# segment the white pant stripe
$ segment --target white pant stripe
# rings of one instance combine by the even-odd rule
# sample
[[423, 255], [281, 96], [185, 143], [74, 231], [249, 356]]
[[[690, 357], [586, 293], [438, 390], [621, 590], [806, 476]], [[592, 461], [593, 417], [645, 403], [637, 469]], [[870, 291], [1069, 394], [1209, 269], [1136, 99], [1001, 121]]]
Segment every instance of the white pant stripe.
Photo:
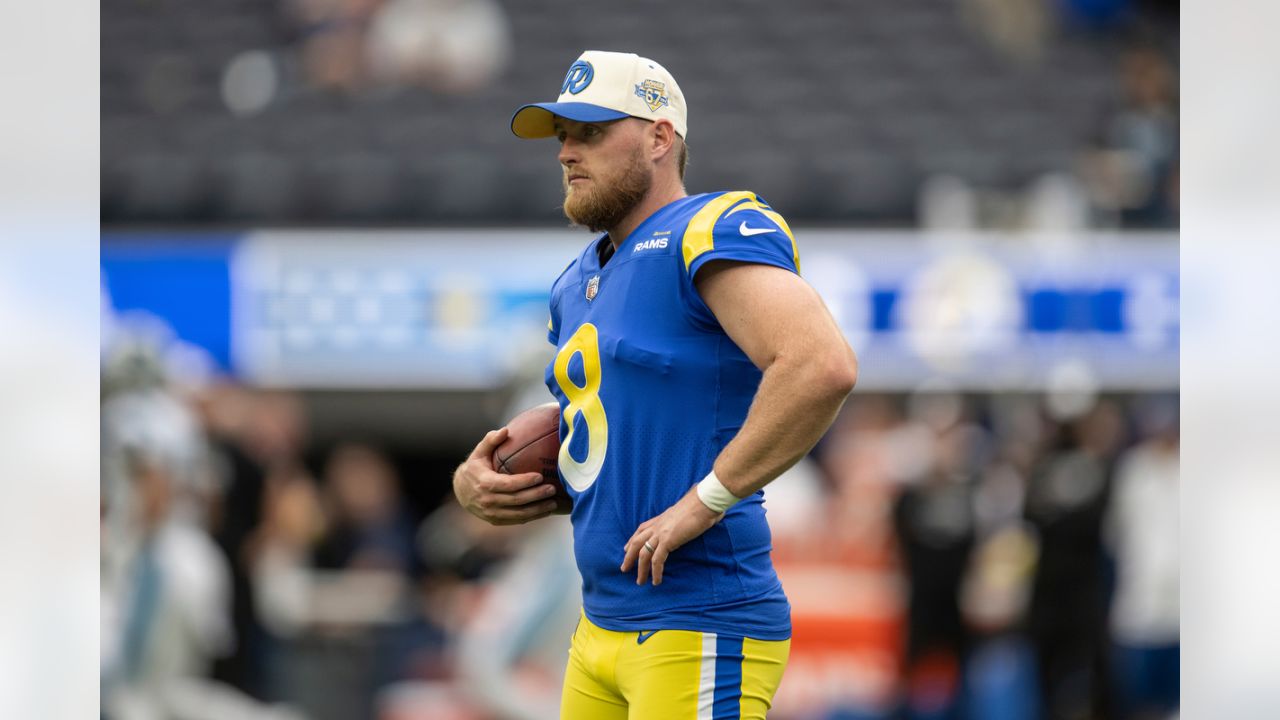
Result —
[[717, 637], [716, 633], [702, 633], [702, 649], [697, 720], [713, 720], [713, 706], [715, 691], [716, 645]]

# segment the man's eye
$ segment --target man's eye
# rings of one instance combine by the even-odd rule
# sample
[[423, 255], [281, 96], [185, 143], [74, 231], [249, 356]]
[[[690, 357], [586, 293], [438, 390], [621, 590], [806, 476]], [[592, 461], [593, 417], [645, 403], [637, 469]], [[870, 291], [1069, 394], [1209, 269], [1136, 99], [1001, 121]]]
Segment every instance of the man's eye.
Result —
[[600, 134], [600, 130], [597, 126], [589, 125], [584, 128], [583, 134], [587, 136], [592, 136]]

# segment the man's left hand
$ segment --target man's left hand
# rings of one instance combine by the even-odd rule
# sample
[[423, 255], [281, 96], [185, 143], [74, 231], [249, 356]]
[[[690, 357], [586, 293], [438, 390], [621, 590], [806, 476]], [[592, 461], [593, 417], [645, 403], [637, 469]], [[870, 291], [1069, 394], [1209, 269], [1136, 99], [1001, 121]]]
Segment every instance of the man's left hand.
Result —
[[625, 555], [620, 570], [627, 573], [634, 564], [638, 570], [637, 584], [643, 584], [652, 576], [653, 586], [661, 584], [665, 562], [670, 554], [691, 540], [699, 536], [719, 521], [725, 514], [712, 512], [697, 496], [696, 487], [691, 489], [677, 503], [658, 516], [650, 519], [640, 525], [625, 545]]

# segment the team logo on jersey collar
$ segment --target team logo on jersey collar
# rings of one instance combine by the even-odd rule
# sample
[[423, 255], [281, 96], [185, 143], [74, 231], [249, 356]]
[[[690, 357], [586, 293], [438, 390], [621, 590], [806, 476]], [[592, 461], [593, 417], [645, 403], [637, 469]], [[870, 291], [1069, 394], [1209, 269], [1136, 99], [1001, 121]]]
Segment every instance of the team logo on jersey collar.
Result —
[[585, 296], [588, 301], [592, 301], [598, 293], [600, 281], [600, 275], [593, 276], [595, 277], [590, 278], [587, 284], [585, 292]]
[[635, 86], [635, 94], [643, 99], [652, 112], [656, 112], [663, 106], [668, 105], [669, 100], [665, 93], [665, 87], [664, 83], [653, 80], [646, 80], [641, 84]]

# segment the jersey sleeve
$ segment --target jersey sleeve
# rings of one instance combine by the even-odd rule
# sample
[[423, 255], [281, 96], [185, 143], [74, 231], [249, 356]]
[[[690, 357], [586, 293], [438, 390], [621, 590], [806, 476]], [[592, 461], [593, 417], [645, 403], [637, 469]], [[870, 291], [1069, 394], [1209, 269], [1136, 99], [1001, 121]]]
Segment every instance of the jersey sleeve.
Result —
[[751, 191], [726, 192], [711, 200], [690, 219], [682, 239], [683, 261], [691, 280], [702, 266], [713, 260], [729, 260], [774, 265], [796, 273], [800, 272], [799, 254], [793, 233], [783, 217]]

